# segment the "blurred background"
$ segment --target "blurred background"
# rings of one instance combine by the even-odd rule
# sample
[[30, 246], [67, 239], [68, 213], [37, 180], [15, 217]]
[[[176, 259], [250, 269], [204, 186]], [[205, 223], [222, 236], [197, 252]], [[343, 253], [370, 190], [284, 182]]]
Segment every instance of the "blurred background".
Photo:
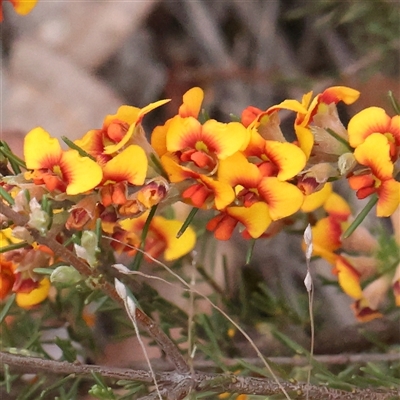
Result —
[[[141, 107], [163, 98], [172, 98], [171, 102], [153, 112], [144, 119], [147, 132], [176, 113], [184, 92], [196, 84], [205, 90], [205, 107], [213, 117], [226, 122], [232, 114], [240, 115], [245, 106], [252, 105], [264, 109], [287, 98], [298, 98], [311, 89], [316, 93], [332, 85], [347, 85], [362, 91], [360, 99], [352, 108], [352, 113], [371, 105], [380, 105], [392, 114], [387, 94], [391, 89], [400, 100], [400, 5], [399, 1], [377, 0], [363, 1], [246, 0], [194, 1], [186, 0], [166, 1], [156, 0], [134, 1], [39, 1], [33, 11], [24, 18], [15, 14], [10, 4], [3, 2], [4, 20], [1, 26], [2, 77], [1, 84], [1, 136], [21, 155], [24, 135], [33, 127], [42, 126], [53, 136], [81, 137], [89, 129], [101, 128], [105, 115], [115, 113], [121, 103]], [[298, 242], [284, 237], [259, 246], [254, 259], [256, 273], [254, 279], [264, 279], [272, 284], [281, 279], [284, 292], [296, 305], [296, 284], [304, 293], [304, 259]], [[336, 288], [330, 295], [336, 299], [322, 309], [331, 326], [339, 327], [355, 324], [347, 296], [338, 297]], [[332, 337], [316, 342], [319, 353], [354, 348], [353, 337], [335, 335], [335, 342]], [[246, 250], [242, 242], [235, 247], [225, 248], [233, 264], [240, 263]], [[124, 353], [113, 348], [110, 362], [120, 366]], [[282, 124], [291, 130], [292, 116], [281, 112]], [[396, 337], [396, 332], [389, 330], [391, 340]], [[300, 274], [293, 273], [302, 264]]]

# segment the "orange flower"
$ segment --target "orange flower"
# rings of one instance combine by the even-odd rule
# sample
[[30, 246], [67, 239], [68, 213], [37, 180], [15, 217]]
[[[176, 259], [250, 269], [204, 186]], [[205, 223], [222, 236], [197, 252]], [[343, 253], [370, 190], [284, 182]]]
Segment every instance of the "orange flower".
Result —
[[386, 136], [391, 147], [390, 153], [393, 162], [398, 155], [398, 151], [395, 148], [400, 146], [400, 116], [397, 115], [391, 118], [386, 113], [384, 109], [377, 107], [370, 107], [361, 111], [351, 118], [348, 127], [349, 142], [351, 146], [355, 148], [364, 142], [366, 138], [375, 133], [379, 133]]
[[[183, 118], [190, 117], [197, 119], [199, 114], [204, 96], [204, 93], [202, 89], [198, 87], [195, 87], [188, 90], [183, 96], [183, 100], [182, 104], [179, 108], [178, 115]], [[170, 125], [173, 118], [170, 118], [165, 124], [161, 126], [157, 126], [153, 131], [151, 135], [151, 144], [154, 149], [160, 157], [167, 152], [166, 141], [166, 136]]]
[[42, 128], [38, 127], [30, 131], [26, 136], [24, 140], [24, 154], [27, 168], [33, 170], [32, 174], [27, 172], [26, 177], [33, 180], [35, 184], [39, 185], [44, 184], [49, 191], [60, 190], [58, 191], [65, 192], [69, 195], [74, 195], [86, 192], [96, 187], [100, 182], [102, 178], [102, 171], [99, 165], [88, 157], [81, 157], [76, 150], [63, 151], [57, 139], [50, 137], [49, 133]]
[[0, 254], [0, 300], [2, 300], [8, 296], [11, 292], [13, 286], [15, 282], [15, 277], [14, 273], [15, 269], [15, 265], [10, 261], [5, 260], [2, 254]]
[[213, 231], [216, 238], [220, 240], [229, 240], [236, 226], [239, 222], [243, 225], [245, 229], [243, 233], [248, 235], [253, 238], [258, 238], [264, 233], [272, 221], [270, 217], [267, 204], [263, 202], [257, 202], [248, 207], [228, 207], [222, 212], [208, 222], [206, 226], [208, 230]]
[[[144, 251], [153, 258], [157, 258], [163, 253], [165, 260], [169, 261], [177, 259], [186, 254], [193, 249], [196, 240], [196, 236], [194, 232], [190, 227], [177, 239], [176, 236], [183, 223], [176, 220], [169, 220], [161, 216], [155, 216], [151, 221], [145, 243]], [[139, 217], [132, 219], [126, 219], [120, 222], [119, 225], [127, 235], [132, 235], [130, 240], [136, 241], [134, 247], [140, 247], [140, 236], [147, 218], [148, 212]], [[126, 250], [133, 253], [131, 249], [127, 248]]]
[[170, 100], [160, 100], [141, 109], [135, 107], [124, 105], [119, 108], [116, 114], [106, 116], [104, 120], [102, 129], [90, 130], [80, 139], [75, 141], [74, 143], [96, 159], [99, 164], [103, 165], [112, 159], [112, 154], [120, 151], [123, 147], [137, 142], [143, 147], [147, 147], [148, 145], [141, 128], [141, 122], [146, 114], [158, 107], [168, 102]]
[[[31, 12], [31, 11], [35, 6], [37, 2], [37, 0], [9, 0], [14, 8], [15, 12], [20, 15], [26, 15]], [[0, 0], [0, 23], [3, 19], [2, 4], [1, 4], [3, 0]]]
[[400, 183], [396, 181], [393, 177], [394, 166], [391, 160], [390, 153], [390, 145], [387, 137], [379, 133], [373, 133], [366, 138], [354, 151], [354, 156], [358, 163], [369, 168], [349, 177], [349, 183], [351, 188], [357, 191], [357, 198], [363, 199], [376, 192], [378, 196], [377, 211], [377, 216], [382, 217], [390, 216], [400, 204]]

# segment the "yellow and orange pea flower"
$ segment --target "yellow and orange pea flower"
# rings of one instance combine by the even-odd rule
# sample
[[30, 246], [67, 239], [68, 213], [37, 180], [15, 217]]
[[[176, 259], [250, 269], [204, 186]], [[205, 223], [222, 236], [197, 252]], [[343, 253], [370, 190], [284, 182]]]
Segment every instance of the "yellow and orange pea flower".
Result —
[[[145, 240], [144, 251], [146, 256], [157, 258], [162, 254], [166, 261], [171, 261], [179, 258], [191, 251], [194, 247], [196, 240], [196, 236], [194, 230], [190, 227], [178, 238], [176, 237], [178, 232], [182, 225], [182, 222], [177, 220], [169, 220], [161, 216], [154, 216], [150, 223], [149, 230]], [[149, 213], [146, 213], [137, 218], [123, 220], [118, 222], [115, 227], [113, 237], [120, 242], [112, 242], [113, 247], [118, 251], [125, 251], [129, 254], [135, 254], [136, 250], [129, 246], [139, 248], [141, 244], [140, 236]]]
[[[34, 7], [36, 6], [37, 0], [8, 0], [12, 5], [16, 13], [20, 15], [26, 15], [31, 12]], [[0, 0], [0, 23], [3, 19], [2, 4], [4, 0]]]
[[97, 162], [102, 166], [112, 159], [118, 152], [130, 145], [134, 144], [139, 145], [146, 150], [147, 141], [144, 137], [141, 127], [141, 122], [146, 114], [155, 109], [170, 101], [171, 100], [161, 100], [150, 104], [142, 108], [124, 105], [118, 108], [116, 114], [108, 115], [104, 119], [102, 128], [88, 131], [82, 138], [74, 141], [75, 144], [96, 159]]
[[390, 156], [390, 144], [387, 136], [377, 133], [373, 133], [366, 138], [362, 143], [357, 146], [354, 152], [354, 156], [358, 163], [365, 167], [358, 171], [354, 171], [348, 179], [350, 187], [355, 190], [358, 198], [362, 200], [375, 192], [378, 196], [376, 215], [380, 217], [388, 217], [396, 210], [400, 203], [400, 183], [394, 178], [395, 168]]
[[[288, 99], [263, 111], [253, 107], [247, 108], [242, 114], [242, 120], [246, 127], [253, 123], [262, 127], [257, 128], [266, 135], [270, 135], [271, 131], [263, 127], [266, 120], [273, 119], [273, 115], [279, 110], [284, 109], [292, 111], [297, 114], [294, 126], [300, 148], [302, 149], [308, 160], [311, 155], [312, 150], [315, 150], [316, 138], [312, 131], [313, 126], [319, 128], [330, 128], [345, 139], [347, 139], [344, 128], [341, 123], [337, 115], [336, 108], [331, 107], [342, 101], [348, 105], [354, 103], [358, 98], [361, 93], [351, 88], [340, 86], [327, 88], [327, 89], [313, 98], [313, 93], [309, 92], [304, 95], [301, 102], [293, 99]], [[284, 136], [275, 129], [273, 140]], [[328, 135], [324, 135], [324, 141], [328, 140]], [[330, 147], [336, 143], [332, 140]]]
[[40, 266], [47, 265], [50, 257], [47, 253], [43, 253], [38, 246], [38, 249], [23, 250], [6, 252], [0, 255], [0, 300], [3, 300], [12, 293], [16, 293], [16, 301], [17, 305], [23, 308], [29, 308], [38, 304], [45, 300], [48, 295], [50, 287], [50, 281], [47, 277], [42, 278], [33, 273], [33, 269]]
[[27, 168], [33, 171], [26, 173], [26, 179], [32, 179], [36, 185], [45, 185], [47, 189], [51, 192], [56, 190], [71, 195], [75, 195], [86, 192], [93, 189], [101, 182], [103, 174], [101, 167], [94, 161], [87, 157], [81, 157], [76, 150], [71, 150], [63, 151], [57, 139], [53, 138], [42, 128], [39, 127], [32, 130], [25, 136], [24, 143], [24, 155]]
[[399, 172], [398, 167], [396, 164], [399, 158], [400, 148], [400, 116], [389, 117], [384, 110], [378, 107], [370, 107], [361, 111], [352, 118], [348, 125], [349, 142], [352, 147], [355, 147], [354, 156], [358, 163], [365, 167], [354, 172], [349, 178], [349, 183], [351, 188], [357, 191], [357, 197], [362, 199], [374, 193], [378, 194], [377, 212], [377, 216], [384, 217], [390, 216], [396, 209], [400, 202], [400, 183], [396, 180], [396, 176]]

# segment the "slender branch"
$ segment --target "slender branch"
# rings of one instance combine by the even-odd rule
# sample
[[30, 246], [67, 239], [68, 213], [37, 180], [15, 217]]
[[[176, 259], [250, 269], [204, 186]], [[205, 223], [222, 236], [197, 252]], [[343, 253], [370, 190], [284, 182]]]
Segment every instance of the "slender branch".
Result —
[[[329, 365], [365, 364], [372, 362], [391, 362], [400, 361], [400, 353], [390, 353], [386, 354], [382, 353], [364, 353], [360, 354], [352, 354], [314, 355], [312, 360], [318, 363]], [[309, 357], [297, 356], [290, 357], [279, 356], [275, 357], [268, 357], [268, 361], [275, 364], [282, 365], [287, 365], [299, 367], [309, 365]], [[221, 362], [228, 367], [232, 367], [237, 366], [240, 361], [253, 365], [257, 367], [261, 367], [265, 364], [258, 358], [222, 358]], [[194, 368], [201, 370], [215, 368], [215, 362], [211, 360], [198, 359], [194, 359]], [[151, 364], [156, 368], [164, 370], [169, 369], [169, 363], [161, 359], [151, 359]], [[129, 364], [129, 367], [141, 369], [146, 367], [146, 363], [138, 361], [133, 364]]]
[[[24, 372], [37, 373], [38, 371], [64, 375], [73, 374], [81, 376], [90, 376], [93, 371], [104, 377], [142, 382], [152, 384], [152, 379], [150, 371], [117, 368], [111, 367], [63, 362], [32, 357], [27, 357], [0, 352], [0, 368], [4, 368], [4, 364]], [[198, 393], [208, 391], [262, 395], [270, 396], [281, 393], [281, 387], [272, 379], [247, 377], [228, 374], [207, 373], [195, 371], [192, 377], [192, 389]], [[350, 392], [319, 386], [297, 383], [281, 382], [288, 392], [294, 392], [298, 400], [305, 399], [307, 388], [310, 400], [331, 400], [335, 399], [348, 400], [359, 400], [364, 399], [375, 400], [383, 400], [393, 398], [400, 395], [400, 390], [364, 389], [355, 389]], [[156, 376], [158, 383], [165, 386], [177, 386], [190, 379], [189, 375], [175, 372], [157, 372]]]
[[[107, 281], [101, 273], [97, 270], [92, 268], [64, 246], [49, 235], [45, 237], [40, 235], [37, 230], [27, 226], [29, 218], [25, 215], [17, 213], [5, 204], [0, 202], [0, 213], [13, 221], [15, 225], [26, 227], [36, 242], [45, 245], [51, 249], [58, 257], [76, 268], [79, 273], [86, 277], [91, 278], [91, 282], [94, 287], [101, 290], [120, 305], [124, 308], [124, 303], [117, 293], [113, 285]], [[160, 346], [180, 373], [187, 373], [191, 370], [177, 347], [172, 341], [160, 328], [155, 322], [140, 309], [136, 307], [136, 319], [140, 328], [146, 330], [149, 334]]]

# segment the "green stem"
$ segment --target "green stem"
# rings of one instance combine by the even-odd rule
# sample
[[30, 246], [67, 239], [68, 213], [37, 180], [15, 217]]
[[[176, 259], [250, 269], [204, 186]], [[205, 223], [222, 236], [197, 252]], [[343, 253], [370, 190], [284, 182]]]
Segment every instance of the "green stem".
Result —
[[246, 265], [248, 265], [250, 263], [252, 256], [254, 248], [256, 241], [255, 239], [251, 239], [249, 247], [247, 251], [246, 258]]
[[391, 104], [394, 110], [397, 115], [400, 115], [400, 105], [397, 100], [394, 96], [392, 91], [389, 91], [388, 94]]
[[0, 196], [4, 198], [10, 205], [14, 205], [15, 203], [15, 202], [11, 195], [1, 186], [0, 187]]
[[378, 197], [375, 193], [369, 201], [362, 211], [360, 212], [352, 223], [346, 231], [344, 232], [343, 237], [345, 239], [349, 237], [363, 221], [367, 215], [376, 204], [378, 201]]
[[137, 252], [133, 263], [132, 268], [134, 270], [139, 270], [140, 265], [142, 261], [144, 253], [146, 237], [147, 237], [150, 225], [151, 222], [155, 214], [157, 209], [157, 205], [156, 205], [151, 208], [148, 216], [144, 225], [141, 237], [141, 241], [140, 250], [142, 251]]
[[21, 168], [27, 169], [25, 162], [13, 153], [8, 145], [5, 141], [0, 141], [0, 150], [3, 155], [8, 159], [13, 170], [15, 174], [20, 174], [21, 172], [20, 166]]
[[74, 150], [78, 151], [79, 154], [83, 157], [87, 157], [94, 161], [96, 161], [95, 157], [94, 157], [88, 153], [80, 147], [76, 145], [76, 144], [66, 137], [65, 136], [61, 136], [61, 138], [67, 145], [69, 147]]
[[20, 242], [12, 244], [6, 246], [0, 247], [0, 253], [4, 253], [5, 252], [14, 250], [26, 247], [29, 244], [25, 241], [21, 242]]
[[186, 230], [192, 221], [199, 209], [197, 208], [192, 208], [188, 216], [184, 222], [182, 226], [178, 232], [176, 236], [176, 238], [180, 238]]
[[339, 135], [331, 129], [330, 128], [326, 128], [326, 131], [333, 137], [342, 144], [351, 152], [353, 151], [353, 149], [346, 140]]
[[150, 153], [150, 159], [153, 163], [155, 167], [162, 177], [164, 177], [169, 183], [169, 177], [162, 165], [159, 159], [154, 153]]

